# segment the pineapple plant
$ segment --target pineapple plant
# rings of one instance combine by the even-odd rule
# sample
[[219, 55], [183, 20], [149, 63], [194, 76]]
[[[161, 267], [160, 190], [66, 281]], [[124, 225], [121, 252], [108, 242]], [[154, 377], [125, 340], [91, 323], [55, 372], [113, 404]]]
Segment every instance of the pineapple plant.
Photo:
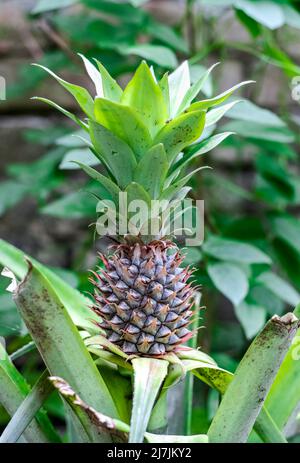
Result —
[[[178, 229], [166, 226], [166, 211], [171, 216], [186, 215], [188, 207], [179, 207], [189, 191], [188, 181], [200, 168], [192, 171], [191, 166], [196, 159], [222, 142], [230, 133], [210, 135], [207, 128], [215, 124], [237, 101], [222, 104], [237, 89], [248, 82], [241, 83], [213, 98], [195, 101], [214, 66], [209, 69], [191, 86], [187, 61], [171, 74], [158, 79], [151, 68], [143, 61], [123, 91], [98, 60], [93, 64], [82, 56], [85, 67], [96, 89], [95, 98], [84, 88], [67, 82], [45, 68], [55, 79], [73, 95], [86, 117], [82, 119], [47, 99], [37, 98], [53, 106], [79, 125], [81, 137], [90, 149], [100, 166], [100, 170], [81, 162], [76, 162], [98, 184], [97, 231], [102, 234], [103, 219], [110, 218], [114, 226], [107, 229], [111, 246], [100, 256], [103, 264], [93, 273], [94, 295], [93, 302], [71, 287], [48, 268], [27, 256], [27, 264], [21, 251], [0, 240], [0, 263], [8, 267], [2, 275], [13, 277], [9, 287], [33, 342], [13, 354], [15, 359], [34, 345], [39, 350], [46, 369], [31, 391], [0, 342], [0, 400], [12, 418], [1, 437], [0, 442], [16, 442], [20, 437], [27, 442], [61, 441], [44, 413], [37, 413], [54, 387], [65, 400], [67, 417], [79, 442], [132, 442], [171, 443], [246, 442], [253, 428], [264, 442], [286, 442], [285, 437], [263, 405], [268, 393], [268, 407], [278, 403], [278, 397], [286, 397], [285, 383], [280, 380], [287, 375], [292, 379], [297, 374], [291, 344], [299, 326], [299, 306], [295, 311], [282, 317], [274, 316], [253, 341], [234, 375], [218, 366], [212, 358], [197, 348], [195, 334], [201, 294], [189, 279], [194, 271], [184, 265], [184, 259], [177, 244]], [[219, 392], [223, 398], [206, 435], [190, 435], [190, 422], [181, 436], [159, 434], [166, 426], [167, 395], [170, 388], [185, 377], [187, 388], [187, 415], [191, 416], [192, 401], [190, 395], [192, 385], [190, 373]], [[137, 200], [146, 206], [136, 222], [131, 203]], [[125, 211], [123, 205], [124, 193], [127, 199]], [[273, 381], [280, 368], [279, 380]], [[157, 210], [156, 201], [163, 206]]]
[[[166, 236], [163, 214], [178, 206], [188, 193], [189, 189], [186, 185], [199, 168], [186, 174], [186, 170], [195, 158], [213, 148], [230, 134], [226, 133], [201, 140], [204, 129], [218, 121], [237, 101], [215, 108], [241, 86], [250, 82], [244, 82], [211, 99], [193, 102], [208, 78], [214, 65], [191, 86], [188, 63], [184, 62], [176, 71], [157, 80], [153, 70], [143, 61], [123, 91], [99, 61], [95, 60], [97, 67], [81, 55], [86, 69], [95, 86], [96, 95], [93, 99], [86, 89], [66, 82], [45, 68], [49, 73], [73, 95], [86, 115], [88, 120], [81, 120], [48, 100], [38, 98], [53, 105], [77, 122], [88, 135], [86, 142], [104, 169], [104, 174], [87, 165], [79, 163], [83, 170], [99, 183], [99, 204], [109, 208], [111, 203], [118, 211], [113, 253], [107, 257], [101, 256], [104, 268], [95, 273], [91, 280], [95, 287], [93, 310], [99, 317], [98, 325], [104, 332], [108, 340], [120, 348], [125, 354], [143, 356], [161, 356], [178, 350], [193, 335], [189, 328], [192, 312], [194, 289], [189, 280], [191, 270], [182, 266], [183, 258], [173, 242], [174, 236]], [[128, 211], [129, 233], [120, 233], [120, 196], [123, 192], [127, 195], [127, 201], [141, 200], [148, 208], [146, 215], [138, 227], [134, 227]], [[154, 214], [152, 206], [154, 200], [164, 204], [159, 215]], [[156, 233], [152, 235], [151, 220], [158, 222]]]

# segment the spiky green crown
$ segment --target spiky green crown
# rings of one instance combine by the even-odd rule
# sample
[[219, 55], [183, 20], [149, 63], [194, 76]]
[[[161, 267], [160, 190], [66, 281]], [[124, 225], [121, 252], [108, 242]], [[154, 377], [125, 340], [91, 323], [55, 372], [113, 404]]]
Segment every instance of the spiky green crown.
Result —
[[[237, 101], [215, 108], [226, 100], [235, 90], [251, 81], [240, 83], [214, 98], [193, 102], [205, 84], [214, 66], [208, 70], [191, 86], [188, 63], [186, 61], [171, 74], [164, 74], [161, 79], [157, 80], [152, 69], [143, 61], [124, 90], [115, 81], [99, 61], [95, 60], [98, 69], [82, 55], [86, 69], [96, 88], [95, 98], [84, 88], [65, 81], [46, 68], [39, 65], [49, 73], [66, 89], [72, 94], [87, 117], [84, 121], [48, 99], [37, 98], [50, 104], [77, 123], [89, 134], [88, 145], [105, 169], [104, 175], [91, 167], [80, 163], [80, 167], [90, 176], [99, 183], [99, 192], [98, 196], [101, 201], [111, 200], [118, 210], [120, 192], [127, 192], [128, 201], [139, 199], [150, 205], [152, 200], [166, 200], [170, 202], [183, 199], [190, 190], [185, 186], [189, 180], [200, 168], [185, 174], [186, 169], [196, 157], [212, 149], [228, 136], [230, 132], [221, 133], [208, 138], [202, 137], [204, 129], [216, 123]], [[149, 235], [142, 238], [147, 242], [155, 237]], [[160, 235], [164, 235], [164, 230], [162, 225]]]

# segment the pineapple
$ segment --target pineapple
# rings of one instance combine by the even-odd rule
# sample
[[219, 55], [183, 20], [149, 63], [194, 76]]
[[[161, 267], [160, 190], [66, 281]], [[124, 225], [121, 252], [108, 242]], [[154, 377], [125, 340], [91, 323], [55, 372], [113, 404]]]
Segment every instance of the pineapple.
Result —
[[[124, 91], [101, 64], [95, 59], [97, 67], [81, 55], [87, 71], [95, 86], [96, 98], [92, 97], [86, 89], [65, 81], [46, 68], [49, 73], [72, 94], [88, 119], [82, 120], [49, 100], [38, 98], [55, 107], [78, 124], [89, 136], [88, 145], [105, 170], [104, 174], [89, 166], [79, 163], [83, 170], [99, 183], [99, 203], [110, 208], [112, 203], [118, 211], [121, 192], [127, 194], [128, 202], [138, 199], [147, 204], [150, 212], [134, 233], [123, 233], [118, 222], [114, 239], [118, 242], [107, 256], [101, 255], [104, 267], [95, 272], [92, 280], [95, 286], [93, 310], [99, 317], [99, 326], [105, 333], [108, 341], [119, 347], [125, 354], [143, 356], [162, 356], [179, 349], [193, 334], [188, 328], [192, 314], [193, 288], [189, 280], [191, 270], [182, 266], [183, 258], [173, 242], [174, 237], [165, 235], [162, 217], [151, 214], [151, 202], [155, 200], [166, 201], [165, 212], [172, 202], [176, 204], [184, 199], [190, 189], [185, 186], [196, 170], [184, 175], [184, 171], [197, 156], [211, 150], [230, 134], [225, 133], [199, 139], [206, 127], [216, 123], [235, 102], [214, 109], [242, 85], [249, 82], [244, 82], [213, 98], [200, 101], [194, 101], [208, 78], [214, 66], [207, 71], [191, 86], [188, 63], [184, 63], [169, 76], [167, 72], [159, 81], [146, 62], [142, 62]], [[153, 235], [149, 231], [143, 232], [154, 219], [160, 224], [159, 232]]]

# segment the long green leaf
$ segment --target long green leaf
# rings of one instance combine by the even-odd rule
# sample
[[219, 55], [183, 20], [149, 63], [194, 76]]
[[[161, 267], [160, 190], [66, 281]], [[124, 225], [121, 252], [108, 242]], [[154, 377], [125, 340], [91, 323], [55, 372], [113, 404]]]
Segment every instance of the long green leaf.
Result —
[[138, 68], [134, 75], [134, 76], [125, 89], [122, 98], [122, 104], [135, 108], [142, 117], [145, 122], [152, 137], [154, 137], [166, 121], [168, 116], [167, 114], [167, 110], [161, 89], [155, 80], [148, 65], [143, 61]]
[[92, 142], [100, 158], [115, 178], [121, 189], [125, 188], [132, 181], [134, 172], [136, 165], [136, 161], [135, 156], [131, 148], [121, 139], [109, 130], [101, 125], [93, 121], [90, 121], [90, 133]]
[[170, 100], [169, 89], [168, 76], [168, 72], [166, 72], [161, 79], [158, 84], [162, 92], [163, 96], [167, 111], [167, 118], [169, 118], [170, 114]]
[[[0, 342], [0, 403], [6, 410], [10, 416], [14, 415], [30, 391], [30, 388], [25, 379], [19, 372], [11, 362], [2, 344]], [[50, 438], [53, 434], [53, 429], [50, 422], [44, 412], [39, 411], [36, 416], [36, 417], [29, 425], [24, 432], [24, 437], [27, 442], [48, 442], [47, 436]]]
[[[53, 390], [53, 386], [48, 380], [48, 374], [47, 369], [42, 375], [16, 411], [9, 423], [3, 432], [0, 439], [0, 443], [16, 443], [20, 437], [29, 425], [44, 402]], [[59, 441], [58, 435], [56, 440]]]
[[193, 145], [190, 150], [189, 148], [185, 154], [182, 157], [171, 169], [171, 172], [174, 176], [178, 173], [194, 159], [199, 156], [213, 149], [217, 146], [230, 135], [233, 133], [231, 132], [226, 132], [217, 134], [202, 141]]
[[96, 59], [95, 60], [95, 61], [99, 69], [102, 79], [102, 83], [104, 95], [107, 99], [112, 100], [110, 101], [120, 102], [123, 92], [123, 91], [116, 81], [116, 80], [112, 78], [104, 66]]
[[299, 320], [292, 314], [288, 314], [281, 318], [274, 316], [267, 324], [263, 330], [254, 340], [240, 363], [233, 380], [228, 387], [225, 393], [219, 408], [213, 420], [208, 433], [210, 442], [246, 442], [251, 430], [262, 407], [268, 392], [285, 355], [299, 326]]
[[186, 176], [178, 180], [171, 185], [163, 191], [161, 196], [160, 199], [163, 200], [163, 199], [170, 200], [174, 198], [183, 188], [188, 182], [196, 173], [197, 172], [206, 169], [210, 169], [210, 167], [208, 166], [202, 166], [186, 175]]
[[[184, 434], [190, 435], [192, 431], [192, 423], [193, 403], [194, 381], [194, 375], [188, 374], [184, 381], [184, 395], [183, 399], [184, 421], [183, 426], [184, 430]], [[193, 301], [193, 320], [190, 327], [191, 331], [197, 333], [197, 331], [199, 324], [200, 311], [201, 293], [197, 291], [195, 294]], [[193, 336], [187, 343], [189, 347], [195, 350], [197, 349], [197, 336]]]
[[80, 292], [73, 288], [51, 270], [37, 261], [28, 256], [20, 250], [16, 248], [12, 245], [0, 239], [0, 264], [10, 269], [15, 274], [17, 278], [22, 279], [25, 277], [28, 268], [25, 260], [25, 256], [29, 257], [36, 267], [44, 276], [63, 304], [66, 308], [74, 323], [83, 328], [94, 331], [95, 327], [91, 320], [96, 319], [97, 318], [88, 307], [90, 303], [90, 299], [82, 295]]
[[[273, 419], [281, 431], [284, 428], [289, 418], [300, 402], [300, 331], [299, 329], [289, 350], [280, 368], [271, 388], [266, 400], [266, 406]], [[294, 313], [296, 317], [300, 318], [300, 304], [295, 309]]]
[[109, 391], [92, 360], [76, 328], [63, 305], [46, 279], [37, 268], [30, 263], [28, 272], [25, 278], [19, 285], [14, 295], [14, 299], [32, 337], [35, 341], [38, 349], [50, 373], [64, 377], [79, 394], [93, 406], [103, 409], [105, 413], [115, 417], [117, 413]]
[[80, 126], [86, 131], [88, 131], [88, 127], [87, 124], [80, 120], [77, 116], [60, 106], [54, 102], [46, 98], [38, 97], [32, 97], [31, 99], [37, 100], [45, 103], [53, 107], [72, 120]]
[[191, 105], [187, 110], [188, 111], [205, 110], [211, 107], [222, 103], [223, 102], [232, 95], [235, 91], [241, 87], [250, 83], [252, 83], [255, 81], [245, 81], [236, 85], [224, 92], [213, 98], [208, 99], [196, 102]]
[[185, 95], [181, 103], [177, 112], [177, 114], [179, 114], [186, 110], [191, 103], [196, 97], [204, 86], [212, 71], [219, 63], [216, 63], [210, 67], [188, 90]]
[[151, 139], [149, 131], [142, 121], [137, 112], [128, 106], [113, 102], [103, 98], [96, 98], [95, 103], [95, 113], [96, 121], [111, 131], [130, 146], [139, 160], [151, 144]]
[[53, 77], [67, 90], [69, 91], [76, 100], [81, 108], [90, 118], [94, 118], [94, 102], [88, 91], [84, 88], [80, 86], [70, 83], [64, 80], [58, 76], [45, 66], [38, 64], [34, 64], [34, 65], [43, 69]]
[[152, 199], [157, 199], [161, 192], [163, 185], [168, 169], [168, 163], [165, 151], [163, 144], [158, 144], [149, 149], [145, 154], [137, 166], [134, 176], [134, 180], [138, 183], [140, 183], [148, 193]]
[[190, 88], [190, 73], [188, 63], [187, 61], [184, 61], [177, 69], [169, 75], [168, 80], [169, 95], [170, 107], [170, 117], [174, 118], [178, 112], [179, 108], [183, 101], [185, 96]]
[[276, 424], [268, 411], [269, 410], [264, 407], [263, 406], [256, 420], [254, 428], [256, 432], [265, 443], [288, 443], [285, 437]]
[[163, 381], [167, 374], [168, 368], [168, 361], [149, 358], [134, 358], [132, 361], [134, 372], [134, 387], [133, 404], [130, 428], [129, 442], [134, 443], [138, 443], [143, 442], [144, 436], [150, 417], [153, 406], [158, 393]]
[[207, 113], [206, 118], [206, 122], [205, 127], [208, 127], [215, 124], [232, 108], [238, 103], [244, 100], [236, 100], [234, 101], [216, 108], [212, 109]]
[[168, 160], [171, 163], [182, 150], [191, 143], [199, 138], [205, 126], [205, 111], [194, 111], [194, 112], [181, 115], [177, 117], [167, 124], [157, 135], [154, 141], [154, 144], [163, 143], [165, 148]]
[[103, 191], [99, 193], [100, 199], [110, 199], [116, 204], [118, 204], [119, 198], [119, 194], [121, 191], [117, 185], [110, 179], [91, 167], [86, 165], [80, 162], [76, 162], [89, 176], [95, 180], [100, 183]]

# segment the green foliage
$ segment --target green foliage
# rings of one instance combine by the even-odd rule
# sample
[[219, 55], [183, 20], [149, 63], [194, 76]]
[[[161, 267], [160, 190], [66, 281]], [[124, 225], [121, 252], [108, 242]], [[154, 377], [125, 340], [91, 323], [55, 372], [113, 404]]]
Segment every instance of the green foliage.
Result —
[[[81, 128], [73, 134], [88, 140], [90, 132], [98, 149], [91, 152], [89, 142], [73, 137], [68, 128], [60, 126], [26, 134], [27, 141], [45, 146], [44, 154], [36, 162], [7, 165], [8, 178], [0, 182], [0, 215], [4, 215], [29, 196], [35, 199], [40, 212], [55, 218], [94, 221], [97, 201], [109, 199], [117, 203], [118, 181], [130, 190], [132, 197], [171, 197], [181, 190], [186, 181], [192, 188], [193, 197], [205, 199], [205, 240], [203, 246], [188, 249], [185, 263], [197, 267], [194, 278], [203, 287], [203, 297], [207, 310], [201, 314], [206, 329], [199, 332], [198, 344], [210, 350], [221, 367], [234, 373], [242, 354], [270, 316], [283, 314], [300, 301], [300, 253], [298, 208], [300, 203], [300, 190], [298, 160], [298, 124], [289, 111], [290, 78], [300, 73], [293, 55], [293, 36], [300, 27], [300, 16], [296, 2], [224, 0], [200, 0], [200, 8], [192, 7], [192, 22], [187, 14], [179, 25], [171, 26], [159, 22], [139, 0], [125, 2], [85, 0], [46, 1], [40, 0], [35, 7], [31, 22], [45, 18], [71, 49], [56, 50], [52, 43], [38, 63], [59, 73], [63, 71], [74, 72], [75, 52], [81, 52], [90, 59], [95, 58], [96, 67], [85, 61], [86, 69], [96, 87], [97, 100], [82, 88], [57, 78], [59, 82], [75, 96], [85, 114], [103, 124], [108, 130], [118, 122], [118, 133], [113, 137], [92, 122], [88, 126], [81, 113], [72, 114], [73, 106], [63, 104], [67, 110], [46, 98], [36, 98], [68, 117]], [[261, 439], [267, 442], [285, 441], [281, 433], [299, 401], [299, 367], [293, 356], [298, 350], [297, 337], [282, 365], [265, 402], [269, 415], [261, 411], [256, 429]], [[90, 348], [106, 386], [112, 393], [114, 404], [121, 421], [115, 424], [123, 440], [128, 438], [131, 407], [132, 364], [107, 350]], [[260, 93], [267, 85], [263, 74], [277, 69], [282, 79], [276, 112], [232, 95], [232, 90], [223, 92], [221, 68], [209, 67], [211, 62], [235, 59], [235, 52], [241, 62], [248, 61], [246, 79], [254, 79], [257, 83], [247, 95], [251, 100], [260, 101]], [[36, 374], [38, 360], [29, 338], [11, 296], [5, 292], [4, 278], [0, 283], [0, 336], [6, 337], [11, 359], [24, 355], [25, 365], [21, 367], [26, 375]], [[209, 425], [216, 411], [217, 397], [212, 398], [197, 383], [192, 389], [194, 400], [192, 432], [200, 436], [159, 436], [145, 432], [146, 442], [206, 442]], [[90, 300], [67, 285], [58, 271], [38, 266], [78, 327], [93, 331], [92, 313], [86, 309]], [[232, 378], [226, 370], [219, 370], [218, 376], [214, 375], [215, 366], [201, 363], [204, 359], [186, 359], [182, 356], [180, 362], [206, 384], [223, 394]], [[19, 70], [19, 81], [8, 86], [8, 98], [37, 94], [46, 73], [37, 67], [29, 69], [29, 62]], [[1, 241], [0, 260], [21, 279], [27, 272], [22, 253]], [[79, 419], [78, 433], [84, 441], [99, 441], [99, 423], [92, 429], [91, 418], [66, 396], [68, 402]], [[236, 19], [248, 34], [247, 42], [229, 41], [223, 33]], [[129, 85], [124, 93], [117, 81], [133, 71], [143, 58], [152, 63], [156, 77], [144, 63], [135, 77], [135, 85]], [[24, 432], [20, 440], [35, 441], [46, 439], [35, 419]], [[193, 127], [188, 148], [179, 142], [187, 121]], [[108, 168], [111, 152], [117, 146], [127, 158], [116, 158], [112, 169]], [[93, 180], [85, 183], [80, 179], [81, 190], [77, 192], [78, 168], [83, 169]], [[202, 173], [204, 153], [208, 157], [207, 164], [214, 166], [214, 173]], [[28, 392], [28, 387], [19, 397], [10, 414], [16, 412]], [[157, 397], [157, 413], [162, 421], [164, 397]], [[204, 109], [203, 120], [186, 111], [192, 103], [192, 110]], [[166, 386], [172, 369], [182, 374], [182, 365], [172, 365], [165, 380]], [[229, 120], [216, 131], [216, 125], [223, 115]], [[111, 436], [101, 424], [100, 440]], [[83, 284], [81, 274], [75, 274], [76, 285]], [[0, 424], [6, 423], [7, 417], [0, 411]], [[82, 11], [65, 8], [77, 3]], [[192, 181], [188, 173], [197, 169], [198, 173]], [[70, 265], [78, 269], [78, 264], [70, 256]], [[162, 126], [165, 119], [171, 119], [166, 130]], [[85, 395], [84, 400], [89, 407], [94, 406]], [[161, 141], [167, 146], [166, 155], [161, 146]], [[228, 302], [225, 316], [224, 295]], [[103, 94], [98, 94], [101, 79]], [[180, 176], [181, 168], [190, 169]], [[205, 22], [201, 16], [205, 5]], [[139, 122], [146, 117], [147, 125]], [[174, 125], [178, 133], [172, 136]], [[123, 166], [132, 165], [128, 172]], [[172, 72], [181, 61], [183, 65]], [[227, 13], [233, 11], [233, 20]], [[167, 165], [165, 157], [173, 164]]]

